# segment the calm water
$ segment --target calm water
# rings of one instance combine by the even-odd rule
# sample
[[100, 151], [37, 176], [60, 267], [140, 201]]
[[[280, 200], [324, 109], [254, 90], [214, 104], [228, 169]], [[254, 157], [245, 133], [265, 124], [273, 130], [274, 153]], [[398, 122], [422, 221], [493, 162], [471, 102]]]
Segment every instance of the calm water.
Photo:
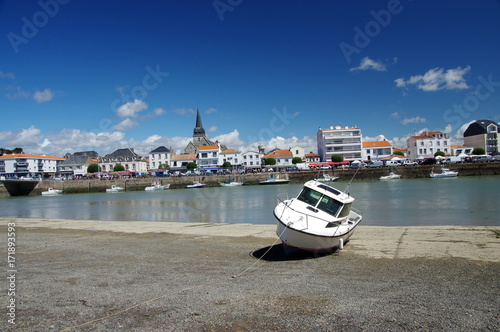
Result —
[[[180, 189], [157, 192], [142, 192], [71, 194], [54, 197], [13, 197], [0, 199], [0, 217], [11, 217], [124, 221], [159, 221], [230, 223], [274, 224], [273, 209], [276, 204], [278, 194], [288, 193], [290, 197], [296, 196], [302, 186], [297, 184], [270, 186], [247, 186], [227, 188]], [[500, 176], [484, 176], [435, 179], [404, 179], [388, 181], [358, 181], [351, 184], [349, 191], [356, 199], [353, 206], [363, 214], [363, 225], [395, 226], [404, 225], [500, 225]], [[348, 182], [338, 181], [333, 185], [343, 191], [346, 187]]]

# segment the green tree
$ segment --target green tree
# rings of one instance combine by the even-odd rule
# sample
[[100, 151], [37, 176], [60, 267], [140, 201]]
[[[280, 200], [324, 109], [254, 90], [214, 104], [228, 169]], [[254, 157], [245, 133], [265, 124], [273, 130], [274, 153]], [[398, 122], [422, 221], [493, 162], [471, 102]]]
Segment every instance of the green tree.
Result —
[[17, 147], [13, 149], [12, 152], [12, 153], [16, 154], [20, 154], [24, 152], [23, 149], [24, 148], [22, 148]]
[[298, 157], [294, 157], [292, 160], [292, 164], [295, 164], [293, 165], [300, 163], [302, 163], [302, 158]]
[[435, 151], [434, 157], [440, 156], [444, 157], [445, 155], [446, 154], [442, 151], [437, 151], [436, 153]]
[[232, 166], [230, 162], [229, 161], [225, 161], [222, 166], [222, 167], [227, 168], [231, 167]]
[[334, 162], [343, 162], [344, 160], [344, 159], [343, 155], [337, 154], [333, 154], [331, 157], [331, 161]]
[[265, 165], [271, 165], [269, 166], [276, 165], [276, 159], [274, 158], [266, 158], [265, 161]]
[[161, 169], [168, 169], [166, 170], [170, 169], [170, 166], [166, 164], [160, 164], [158, 168]]
[[477, 147], [475, 149], [474, 147], [472, 154], [475, 155], [483, 155], [485, 154], [485, 150], [483, 148]]
[[195, 169], [197, 168], [197, 164], [194, 162], [188, 162], [186, 165], [187, 168], [190, 169]]
[[124, 166], [120, 164], [116, 164], [113, 169], [113, 171], [117, 172], [122, 171], [126, 170], [125, 169], [125, 167]]
[[87, 173], [95, 173], [100, 171], [100, 167], [99, 165], [94, 163], [95, 164], [90, 164], [87, 169]]
[[397, 151], [392, 154], [397, 155], [404, 156], [404, 153], [401, 151]]

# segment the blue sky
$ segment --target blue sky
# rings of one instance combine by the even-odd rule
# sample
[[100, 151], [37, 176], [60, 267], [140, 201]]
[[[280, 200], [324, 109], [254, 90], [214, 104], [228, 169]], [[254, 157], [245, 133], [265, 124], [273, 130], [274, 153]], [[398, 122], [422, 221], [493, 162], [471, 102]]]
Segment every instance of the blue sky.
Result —
[[237, 0], [135, 1], [56, 0], [22, 1], [0, 1], [0, 148], [24, 147], [25, 152], [58, 155], [85, 150], [95, 150], [104, 155], [118, 148], [133, 147], [143, 156], [161, 144], [180, 152], [190, 140], [195, 122], [195, 112], [199, 107], [209, 139], [218, 139], [229, 147], [245, 151], [264, 143], [268, 149], [299, 145], [310, 151], [316, 151], [316, 131], [336, 124], [360, 127], [366, 140], [373, 140], [382, 135], [398, 147], [403, 147], [408, 136], [425, 129], [447, 131], [458, 145], [465, 126], [474, 119], [500, 120], [500, 1], [420, 1], [416, 0], [356, 1]]

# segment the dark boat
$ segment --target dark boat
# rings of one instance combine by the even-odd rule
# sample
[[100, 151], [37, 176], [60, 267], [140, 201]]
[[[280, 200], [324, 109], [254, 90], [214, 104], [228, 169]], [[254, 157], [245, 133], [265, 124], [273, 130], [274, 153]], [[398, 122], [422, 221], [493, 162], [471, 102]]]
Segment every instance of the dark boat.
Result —
[[11, 196], [20, 196], [29, 195], [39, 182], [39, 180], [18, 180], [11, 179], [7, 180], [3, 181], [5, 187]]

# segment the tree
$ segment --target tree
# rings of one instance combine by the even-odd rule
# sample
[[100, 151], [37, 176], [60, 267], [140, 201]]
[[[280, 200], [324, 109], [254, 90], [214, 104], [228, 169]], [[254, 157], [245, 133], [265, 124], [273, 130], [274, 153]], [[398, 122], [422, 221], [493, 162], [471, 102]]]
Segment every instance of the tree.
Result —
[[474, 148], [474, 149], [472, 153], [474, 155], [483, 155], [485, 154], [485, 150], [483, 148], [478, 147]]
[[292, 164], [295, 164], [293, 165], [300, 163], [302, 163], [302, 158], [298, 157], [294, 157], [292, 160]]
[[161, 169], [168, 169], [166, 170], [170, 169], [170, 166], [166, 164], [160, 164], [158, 168]]
[[343, 155], [337, 154], [333, 154], [331, 157], [331, 161], [334, 162], [343, 162], [344, 160], [344, 159]]
[[197, 168], [197, 164], [194, 162], [188, 162], [186, 165], [187, 168], [190, 169], [195, 169]]
[[274, 158], [266, 158], [265, 161], [265, 165], [271, 165], [269, 166], [276, 165], [276, 159]]
[[125, 169], [125, 167], [124, 166], [120, 164], [116, 164], [113, 169], [113, 171], [117, 172], [122, 171], [126, 170]]
[[401, 151], [396, 151], [392, 154], [397, 155], [404, 156], [404, 153]]
[[446, 154], [442, 151], [437, 151], [436, 153], [435, 151], [434, 157], [440, 156], [444, 157], [445, 155]]
[[95, 173], [100, 171], [100, 167], [99, 165], [94, 163], [95, 164], [90, 164], [87, 169], [87, 173]]
[[15, 147], [12, 151], [12, 153], [16, 154], [20, 154], [23, 153], [23, 148], [16, 147], [16, 149]]
[[225, 161], [222, 166], [222, 167], [227, 168], [231, 167], [232, 166], [230, 162], [229, 161]]

